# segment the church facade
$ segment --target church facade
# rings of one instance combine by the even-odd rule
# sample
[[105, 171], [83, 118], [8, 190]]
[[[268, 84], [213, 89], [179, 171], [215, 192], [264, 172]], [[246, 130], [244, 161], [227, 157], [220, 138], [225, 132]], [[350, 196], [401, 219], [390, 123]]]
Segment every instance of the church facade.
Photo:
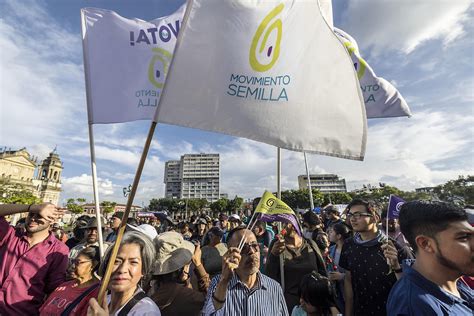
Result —
[[37, 157], [33, 157], [25, 148], [18, 150], [9, 150], [3, 149], [0, 153], [0, 185], [6, 185], [13, 186], [17, 185], [31, 192], [43, 202], [49, 202], [53, 204], [58, 205], [61, 188], [61, 174], [63, 169], [63, 165], [55, 149], [39, 165]]

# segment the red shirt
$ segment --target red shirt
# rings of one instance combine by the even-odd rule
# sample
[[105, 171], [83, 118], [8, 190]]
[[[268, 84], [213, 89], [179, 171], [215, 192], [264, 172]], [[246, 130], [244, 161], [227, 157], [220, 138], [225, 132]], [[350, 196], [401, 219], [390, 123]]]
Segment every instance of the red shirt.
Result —
[[[84, 292], [91, 287], [81, 288], [76, 287], [76, 281], [70, 281], [62, 284], [58, 287], [55, 290], [48, 298], [41, 308], [40, 311], [40, 316], [54, 316], [59, 315], [78, 297]], [[85, 297], [81, 301], [71, 312], [69, 315], [74, 316], [87, 315], [88, 303], [91, 298], [97, 298], [99, 290], [99, 287], [97, 287]]]
[[7, 223], [4, 217], [0, 217], [0, 315], [38, 315], [38, 311], [44, 300], [46, 295], [50, 293], [59, 285], [64, 282], [68, 263], [68, 249], [66, 245], [57, 239], [50, 233], [48, 237], [43, 241], [31, 248], [27, 239], [26, 233], [20, 229], [16, 230]]

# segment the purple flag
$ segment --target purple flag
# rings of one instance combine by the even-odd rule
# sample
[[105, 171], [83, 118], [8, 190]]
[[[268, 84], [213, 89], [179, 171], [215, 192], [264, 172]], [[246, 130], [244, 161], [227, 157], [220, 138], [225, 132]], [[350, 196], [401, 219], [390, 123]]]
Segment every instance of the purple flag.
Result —
[[388, 210], [388, 211], [387, 215], [388, 219], [394, 219], [399, 217], [400, 210], [401, 206], [405, 203], [405, 201], [399, 197], [395, 195], [390, 195]]

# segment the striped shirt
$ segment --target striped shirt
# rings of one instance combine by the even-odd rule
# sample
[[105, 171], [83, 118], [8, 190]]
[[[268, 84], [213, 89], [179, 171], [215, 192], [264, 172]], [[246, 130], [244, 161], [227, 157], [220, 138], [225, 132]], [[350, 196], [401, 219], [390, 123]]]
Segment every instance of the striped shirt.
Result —
[[236, 273], [229, 282], [227, 289], [225, 302], [221, 309], [215, 310], [212, 297], [215, 290], [220, 279], [220, 274], [212, 279], [207, 295], [203, 310], [203, 315], [215, 315], [266, 316], [270, 315], [274, 316], [283, 315], [289, 315], [284, 298], [281, 286], [274, 280], [257, 271], [257, 280], [256, 284], [252, 289], [248, 289], [246, 285], [240, 281]]

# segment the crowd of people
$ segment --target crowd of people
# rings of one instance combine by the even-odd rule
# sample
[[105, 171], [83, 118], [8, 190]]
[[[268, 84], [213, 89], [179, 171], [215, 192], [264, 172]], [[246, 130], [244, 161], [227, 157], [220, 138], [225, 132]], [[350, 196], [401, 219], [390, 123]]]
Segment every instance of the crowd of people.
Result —
[[[177, 222], [168, 216], [143, 219], [129, 218], [123, 223], [123, 213], [117, 212], [108, 220], [84, 215], [75, 219], [70, 232], [63, 231], [56, 223], [64, 215], [62, 210], [51, 204], [29, 205], [0, 205], [0, 315], [312, 315], [474, 315], [474, 248], [472, 211], [441, 202], [414, 201], [403, 204], [398, 219], [385, 220], [387, 215], [375, 202], [354, 198], [342, 213], [330, 204], [318, 214], [310, 210], [298, 217], [299, 228], [288, 222], [279, 230], [277, 224], [261, 221], [258, 215], [252, 218], [241, 214], [220, 214], [216, 220], [204, 214]], [[6, 219], [17, 213], [26, 213], [25, 219], [13, 225]], [[107, 282], [105, 297], [98, 298], [103, 281]], [[104, 278], [109, 262], [112, 266], [111, 279]], [[115, 259], [111, 261], [115, 243], [118, 248]], [[119, 231], [123, 225], [126, 230], [121, 239]], [[100, 235], [104, 241], [100, 247]]]

